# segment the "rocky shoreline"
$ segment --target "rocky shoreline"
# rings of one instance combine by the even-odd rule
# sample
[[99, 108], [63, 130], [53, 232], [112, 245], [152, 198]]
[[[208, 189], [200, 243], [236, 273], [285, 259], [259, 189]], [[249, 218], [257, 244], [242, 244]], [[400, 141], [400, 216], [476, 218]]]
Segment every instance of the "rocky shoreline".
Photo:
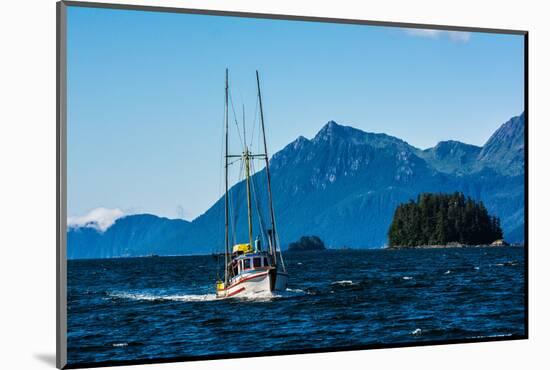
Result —
[[514, 247], [524, 247], [524, 244], [507, 244], [497, 245], [493, 244], [473, 245], [464, 244], [456, 243], [450, 243], [452, 244], [440, 245], [432, 245], [410, 246], [389, 246], [385, 249], [442, 249], [465, 248], [493, 248]]

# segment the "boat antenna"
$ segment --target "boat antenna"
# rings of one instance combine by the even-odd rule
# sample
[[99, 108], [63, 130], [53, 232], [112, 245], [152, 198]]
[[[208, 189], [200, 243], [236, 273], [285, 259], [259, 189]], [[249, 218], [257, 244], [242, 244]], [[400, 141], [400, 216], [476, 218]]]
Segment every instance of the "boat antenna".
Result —
[[229, 202], [228, 193], [228, 169], [229, 165], [228, 148], [228, 125], [229, 117], [228, 84], [228, 70], [226, 67], [225, 96], [225, 274], [224, 285], [226, 288], [228, 283], [229, 265], [228, 261], [229, 257], [229, 207], [228, 200]]
[[275, 267], [277, 264], [277, 258], [276, 253], [277, 249], [276, 240], [277, 240], [276, 235], [275, 222], [272, 196], [270, 176], [269, 163], [265, 130], [264, 118], [262, 100], [261, 94], [259, 74], [258, 70], [256, 70], [257, 84], [259, 103], [261, 124], [263, 139], [265, 159], [265, 164], [267, 180], [268, 197], [270, 212], [271, 224], [271, 228], [272, 232], [270, 236], [273, 239], [271, 244], [273, 249], [272, 252], [273, 260]]

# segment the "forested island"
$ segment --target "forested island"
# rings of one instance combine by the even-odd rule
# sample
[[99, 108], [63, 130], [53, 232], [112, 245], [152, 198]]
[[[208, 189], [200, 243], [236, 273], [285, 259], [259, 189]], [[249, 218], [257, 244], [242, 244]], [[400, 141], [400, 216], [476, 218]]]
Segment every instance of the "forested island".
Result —
[[299, 241], [293, 242], [289, 244], [288, 251], [293, 251], [297, 252], [306, 251], [318, 251], [326, 249], [324, 242], [317, 236], [302, 236]]
[[490, 215], [482, 202], [477, 202], [461, 193], [456, 192], [452, 194], [434, 193], [424, 193], [419, 195], [416, 201], [412, 200], [397, 207], [391, 224], [388, 233], [389, 246], [394, 248], [399, 247], [444, 246], [453, 244], [466, 245], [488, 245], [503, 238], [503, 234], [499, 218]]

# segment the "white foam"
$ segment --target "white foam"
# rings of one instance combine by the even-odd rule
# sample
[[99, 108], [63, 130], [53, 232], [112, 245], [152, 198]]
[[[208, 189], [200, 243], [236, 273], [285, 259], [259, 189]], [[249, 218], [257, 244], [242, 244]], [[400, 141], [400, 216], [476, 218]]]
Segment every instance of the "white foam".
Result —
[[342, 280], [340, 281], [332, 282], [331, 285], [342, 285], [344, 286], [349, 285], [353, 285], [357, 284], [355, 283], [351, 280]]
[[236, 299], [255, 302], [265, 302], [269, 301], [273, 299], [282, 297], [282, 295], [276, 294], [268, 291], [262, 292], [249, 292], [245, 291], [241, 293], [229, 298], [232, 299]]
[[159, 295], [144, 293], [137, 293], [119, 292], [114, 293], [108, 293], [109, 296], [115, 298], [133, 300], [153, 301], [160, 300], [166, 300], [188, 302], [208, 301], [212, 301], [216, 299], [216, 295], [214, 294], [192, 295], [194, 294], [182, 295]]
[[422, 334], [422, 330], [419, 328], [417, 328], [411, 332], [410, 333], [410, 334], [415, 335], [420, 335]]
[[287, 292], [298, 293], [302, 293], [305, 291], [301, 289], [295, 289], [287, 288], [286, 290]]
[[409, 276], [405, 276], [404, 275], [403, 280], [410, 280], [414, 278], [410, 276]]
[[493, 338], [504, 337], [508, 337], [514, 335], [511, 333], [508, 333], [504, 334], [499, 334], [480, 336], [474, 336], [468, 337], [473, 339], [488, 338]]
[[448, 269], [444, 274], [446, 275], [451, 273], [450, 269], [449, 271]]
[[128, 346], [128, 343], [126, 342], [122, 342], [124, 343], [115, 343], [111, 345], [114, 347], [124, 347]]

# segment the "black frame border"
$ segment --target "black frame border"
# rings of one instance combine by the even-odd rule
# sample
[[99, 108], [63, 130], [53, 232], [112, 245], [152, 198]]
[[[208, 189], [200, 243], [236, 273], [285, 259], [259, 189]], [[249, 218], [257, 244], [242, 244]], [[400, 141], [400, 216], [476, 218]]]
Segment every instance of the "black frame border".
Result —
[[[528, 107], [529, 83], [529, 31], [523, 30], [471, 27], [352, 19], [230, 11], [153, 6], [75, 1], [59, 1], [56, 5], [56, 49], [57, 53], [56, 68], [56, 178], [56, 242], [56, 367], [60, 369], [70, 369], [181, 362], [288, 355], [356, 351], [360, 350], [414, 347], [455, 344], [468, 344], [529, 339], [529, 250], [528, 246], [529, 192], [529, 146], [529, 111]], [[67, 364], [67, 313], [66, 290], [67, 284], [66, 243], [66, 158], [67, 99], [66, 72], [67, 68], [66, 51], [67, 30], [66, 25], [66, 10], [69, 6], [78, 7], [157, 12], [253, 18], [260, 19], [285, 20], [345, 24], [406, 28], [416, 28], [438, 30], [519, 35], [524, 36], [524, 114], [525, 120], [524, 143], [524, 280], [524, 305], [525, 311], [524, 326], [525, 334], [500, 337], [468, 338], [415, 342], [377, 343], [364, 345], [294, 350], [231, 353], [211, 355], [183, 356], [164, 358], [147, 358], [143, 359]]]

